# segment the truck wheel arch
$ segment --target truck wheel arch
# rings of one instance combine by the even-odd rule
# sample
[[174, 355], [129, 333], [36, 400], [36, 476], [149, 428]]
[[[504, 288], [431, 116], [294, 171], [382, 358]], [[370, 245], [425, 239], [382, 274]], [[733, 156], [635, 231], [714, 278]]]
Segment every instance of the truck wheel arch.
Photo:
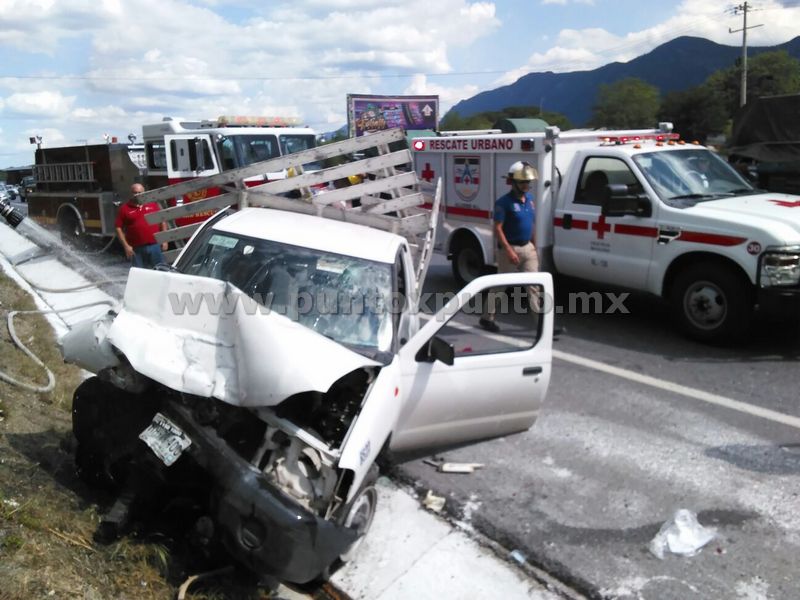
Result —
[[77, 225], [77, 229], [74, 230], [77, 235], [71, 236], [76, 238], [85, 233], [86, 229], [82, 218], [78, 209], [71, 203], [65, 202], [58, 207], [56, 215], [56, 222], [62, 234], [69, 229], [74, 229], [74, 225]]
[[678, 274], [690, 266], [701, 263], [714, 263], [731, 268], [739, 272], [739, 274], [752, 284], [753, 282], [743, 267], [738, 263], [730, 258], [709, 252], [689, 252], [674, 259], [667, 269], [662, 280], [661, 292], [661, 296], [667, 300], [670, 296], [675, 280]]
[[[460, 284], [464, 285], [482, 273], [486, 266], [488, 253], [480, 237], [467, 228], [460, 228], [452, 233], [447, 243], [448, 256], [451, 260], [453, 275]], [[468, 256], [481, 263], [480, 266], [476, 264], [471, 275], [467, 274], [464, 264]]]
[[662, 295], [668, 300], [672, 317], [678, 327], [690, 338], [703, 342], [714, 342], [741, 337], [749, 328], [752, 313], [755, 303], [755, 288], [744, 269], [735, 261], [715, 254], [698, 252], [689, 254], [673, 262], [666, 275]]

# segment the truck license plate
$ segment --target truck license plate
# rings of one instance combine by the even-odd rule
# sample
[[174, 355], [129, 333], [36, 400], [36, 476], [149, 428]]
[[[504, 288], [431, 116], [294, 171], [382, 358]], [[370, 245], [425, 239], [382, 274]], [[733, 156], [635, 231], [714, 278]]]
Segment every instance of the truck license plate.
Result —
[[176, 425], [160, 413], [156, 413], [150, 425], [140, 433], [139, 439], [143, 440], [166, 466], [171, 466], [191, 444], [189, 437]]

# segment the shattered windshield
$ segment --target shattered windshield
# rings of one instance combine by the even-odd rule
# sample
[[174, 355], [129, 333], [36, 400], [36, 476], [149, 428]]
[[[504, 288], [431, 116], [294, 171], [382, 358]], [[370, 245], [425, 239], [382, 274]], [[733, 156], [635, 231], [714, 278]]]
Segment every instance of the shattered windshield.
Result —
[[661, 199], [669, 205], [678, 206], [692, 205], [698, 202], [729, 196], [752, 193], [757, 191], [731, 167], [717, 155], [704, 148], [692, 148], [683, 150], [644, 153], [633, 156], [634, 161]]
[[177, 270], [186, 274], [214, 278], [231, 283], [271, 312], [278, 313], [360, 353], [369, 356], [390, 350], [392, 339], [392, 318], [388, 308], [392, 293], [392, 265], [267, 240], [250, 238], [208, 228], [192, 245], [195, 250], [182, 259]]

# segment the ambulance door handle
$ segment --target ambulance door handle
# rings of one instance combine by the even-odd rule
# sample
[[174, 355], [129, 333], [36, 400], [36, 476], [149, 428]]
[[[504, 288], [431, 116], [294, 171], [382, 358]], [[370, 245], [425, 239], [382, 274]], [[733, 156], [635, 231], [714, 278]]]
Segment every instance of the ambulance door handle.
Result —
[[541, 374], [543, 370], [541, 366], [536, 366], [532, 367], [525, 367], [522, 372], [523, 376], [537, 375]]
[[562, 224], [562, 228], [566, 230], [572, 228], [572, 215], [570, 214], [564, 214]]

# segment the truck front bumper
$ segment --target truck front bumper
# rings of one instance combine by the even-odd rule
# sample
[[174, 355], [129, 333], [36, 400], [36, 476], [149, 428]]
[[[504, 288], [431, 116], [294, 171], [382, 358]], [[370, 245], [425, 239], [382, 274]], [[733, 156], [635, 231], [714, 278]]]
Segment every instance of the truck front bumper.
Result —
[[758, 290], [757, 302], [760, 310], [765, 314], [779, 316], [796, 317], [800, 316], [800, 287], [785, 287], [765, 287]]
[[192, 443], [179, 460], [191, 460], [208, 473], [214, 484], [210, 496], [210, 506], [218, 538], [232, 556], [257, 573], [265, 573], [293, 583], [306, 583], [317, 577], [356, 541], [357, 536], [353, 531], [319, 517], [279, 491], [262, 474], [239, 455], [210, 427], [199, 425], [193, 417], [191, 409], [169, 401], [162, 412], [188, 435]]

